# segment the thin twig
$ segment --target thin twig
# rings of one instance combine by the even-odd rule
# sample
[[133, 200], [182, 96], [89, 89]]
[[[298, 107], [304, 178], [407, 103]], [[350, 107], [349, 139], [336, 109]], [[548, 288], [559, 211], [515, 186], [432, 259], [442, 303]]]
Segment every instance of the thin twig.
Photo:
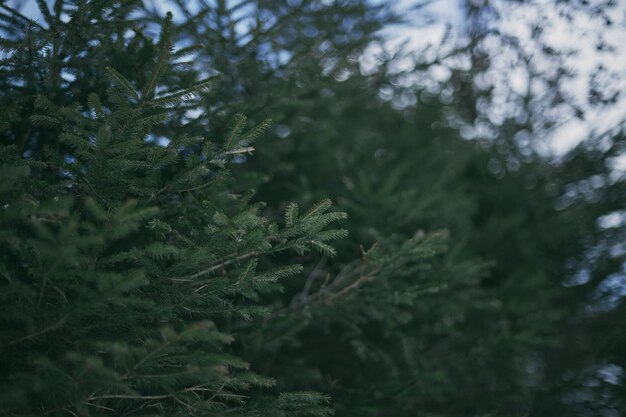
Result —
[[214, 265], [208, 268], [191, 275], [185, 277], [171, 278], [169, 280], [176, 281], [189, 282], [199, 277], [207, 274], [236, 262], [250, 258], [261, 254], [257, 251], [252, 251]]
[[381, 270], [377, 269], [367, 274], [362, 275], [355, 281], [349, 285], [343, 288], [339, 291], [337, 293], [333, 293], [323, 301], [328, 304], [338, 297], [358, 287], [364, 283], [374, 278], [376, 274]]
[[324, 267], [326, 263], [328, 258], [327, 256], [323, 256], [320, 260], [316, 265], [308, 276], [302, 291], [293, 298], [290, 304], [291, 307], [295, 307], [300, 304], [305, 303], [309, 293], [311, 287], [316, 278]]
[[39, 336], [55, 329], [61, 326], [66, 319], [68, 318], [69, 314], [67, 314], [56, 322], [46, 328], [34, 333], [30, 334], [18, 339], [9, 342], [4, 345], [9, 346], [31, 339]]

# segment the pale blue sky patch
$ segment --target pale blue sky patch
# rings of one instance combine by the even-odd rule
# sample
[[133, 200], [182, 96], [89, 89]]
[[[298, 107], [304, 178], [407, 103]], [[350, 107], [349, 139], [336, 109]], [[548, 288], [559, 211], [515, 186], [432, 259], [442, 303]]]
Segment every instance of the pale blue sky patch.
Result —
[[[543, 153], [561, 155], [590, 136], [621, 125], [626, 118], [626, 94], [609, 105], [589, 105], [589, 92], [596, 84], [615, 92], [626, 91], [626, 2], [618, 2], [609, 10], [610, 26], [603, 19], [579, 13], [571, 14], [571, 20], [566, 19], [558, 12], [568, 4], [557, 5], [553, 0], [537, 0], [525, 2], [513, 2], [505, 0], [493, 0], [489, 3], [501, 11], [496, 29], [504, 35], [515, 39], [518, 45], [528, 56], [532, 56], [534, 70], [548, 74], [556, 69], [553, 62], [543, 58], [532, 36], [531, 25], [540, 25], [544, 34], [543, 39], [556, 51], [572, 51], [576, 53], [559, 55], [559, 60], [577, 74], [562, 85], [568, 96], [564, 105], [535, 110], [540, 114], [554, 118], [559, 123], [539, 140], [535, 139], [532, 146]], [[382, 30], [383, 43], [371, 43], [359, 60], [362, 73], [370, 73], [378, 66], [382, 54], [405, 50], [404, 56], [396, 61], [393, 72], [410, 71], [418, 59], [428, 63], [446, 55], [467, 41], [466, 24], [463, 9], [464, 0], [397, 0], [392, 3], [395, 10], [408, 19], [408, 24], [388, 27]], [[532, 91], [540, 104], [543, 95], [552, 94], [551, 88], [537, 79], [532, 81], [524, 68], [516, 62], [514, 51], [496, 36], [485, 39], [485, 46], [495, 52], [488, 72], [476, 75], [476, 86], [481, 89], [493, 88], [493, 103], [485, 111], [485, 117], [497, 126], [510, 116], [523, 121], [527, 115], [520, 113], [518, 101], [527, 91]], [[408, 74], [398, 80], [405, 85], [421, 84], [430, 92], [440, 91], [450, 74], [450, 67], [468, 69], [468, 58], [458, 55], [446, 59], [444, 64], [430, 66], [425, 74]], [[253, 4], [238, 9], [237, 32], [246, 33], [253, 23], [254, 9]], [[23, 13], [37, 21], [44, 22], [35, 0], [10, 0], [9, 5], [21, 5]], [[177, 22], [184, 18], [179, 8], [167, 0], [145, 0], [146, 4], [153, 5], [161, 15], [170, 10]], [[290, 52], [278, 50], [268, 61], [278, 66], [291, 60]], [[466, 129], [466, 137], [479, 136], [479, 126]], [[199, 6], [197, 0], [191, 0], [186, 3], [192, 13], [197, 12]], [[572, 105], [585, 113], [583, 118], [577, 117], [568, 109]], [[401, 106], [403, 101], [410, 105], [413, 99], [396, 99], [396, 105]], [[333, 65], [329, 60], [324, 69], [329, 72]], [[598, 68], [602, 68], [598, 77], [591, 77]], [[350, 74], [338, 74], [340, 82]], [[374, 3], [382, 3], [388, 0], [370, 0]], [[626, 166], [626, 157], [618, 163]], [[483, 4], [481, 0], [473, 0], [477, 5]], [[289, 0], [291, 5], [301, 0]], [[263, 16], [266, 21], [272, 16]], [[239, 42], [246, 41], [243, 35]]]

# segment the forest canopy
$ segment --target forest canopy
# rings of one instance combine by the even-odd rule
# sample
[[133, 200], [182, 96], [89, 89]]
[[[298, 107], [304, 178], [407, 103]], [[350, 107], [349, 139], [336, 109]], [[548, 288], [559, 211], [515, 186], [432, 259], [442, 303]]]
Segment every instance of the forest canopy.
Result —
[[[243, 0], [153, 1], [129, 0], [4, 1], [0, 6], [0, 416], [352, 416], [357, 417], [626, 416], [626, 274], [625, 102], [622, 94], [626, 8], [616, 1], [503, 0], [499, 1]], [[446, 7], [460, 25], [437, 24]]]

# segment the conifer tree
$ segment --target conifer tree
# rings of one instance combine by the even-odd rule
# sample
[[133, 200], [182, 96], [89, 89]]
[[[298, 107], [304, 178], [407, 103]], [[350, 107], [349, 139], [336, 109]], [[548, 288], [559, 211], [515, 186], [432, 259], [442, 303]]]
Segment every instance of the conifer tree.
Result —
[[[230, 332], [243, 332], [252, 317], [266, 313], [262, 295], [280, 290], [280, 280], [299, 274], [303, 267], [283, 256], [288, 253], [304, 254], [314, 249], [330, 253], [328, 242], [346, 235], [342, 229], [328, 229], [329, 223], [345, 218], [345, 213], [329, 211], [330, 201], [324, 200], [299, 216], [295, 204], [288, 208], [283, 226], [260, 215], [261, 203], [250, 203], [251, 194], [233, 182], [226, 168], [237, 155], [253, 152], [253, 141], [267, 129], [266, 123], [247, 130], [244, 116], [236, 117], [224, 139], [215, 142], [181, 133], [167, 138], [167, 144], [150, 139], [157, 127], [172, 117], [172, 107], [191, 109], [211, 83], [203, 80], [185, 85], [173, 81], [194, 79], [178, 59], [185, 51], [172, 51], [170, 15], [163, 23], [158, 43], [136, 31], [131, 40], [122, 41], [116, 35], [127, 30], [129, 4], [69, 3], [57, 2], [53, 13], [39, 3], [49, 26], [35, 24], [5, 5], [2, 19], [13, 30], [3, 42], [8, 51], [2, 74], [5, 127], [2, 146], [2, 183], [1, 252], [2, 294], [1, 337], [2, 367], [0, 407], [3, 415], [240, 415], [329, 415], [326, 396], [306, 391], [274, 394], [256, 390], [274, 385], [273, 379], [253, 372], [245, 361], [232, 354]], [[90, 45], [89, 35], [117, 43], [117, 54], [132, 53], [137, 46], [145, 53], [136, 63], [127, 56], [127, 64], [151, 68], [133, 80], [102, 60], [99, 67], [63, 65], [69, 57], [90, 55], [72, 42], [74, 35]], [[117, 32], [83, 31], [98, 15]], [[46, 83], [67, 72], [76, 74], [60, 91]], [[88, 79], [88, 72], [103, 67], [108, 79]], [[270, 266], [269, 259], [282, 256], [283, 261]]]
[[[52, 5], [38, 1], [43, 20], [33, 21], [7, 5], [0, 5], [2, 60], [0, 64], [0, 302], [0, 415], [53, 415], [387, 416], [582, 415], [623, 409], [623, 386], [599, 379], [596, 370], [608, 363], [623, 367], [623, 341], [609, 325], [623, 319], [623, 306], [588, 316], [605, 276], [621, 269], [622, 256], [607, 256], [623, 237], [623, 227], [597, 230], [598, 217], [622, 209], [623, 180], [615, 180], [606, 163], [621, 152], [621, 136], [614, 137], [609, 151], [581, 146], [558, 165], [514, 147], [513, 134], [529, 126], [508, 119], [495, 142], [460, 140], [458, 116], [471, 125], [483, 93], [472, 89], [477, 68], [454, 70], [438, 91], [401, 82], [434, 64], [425, 61], [401, 74], [392, 70], [398, 56], [381, 57], [378, 68], [363, 72], [359, 61], [366, 47], [381, 40], [379, 29], [402, 20], [385, 4], [359, 0], [167, 2], [174, 14], [162, 14], [150, 2], [58, 0]], [[567, 288], [562, 284], [593, 257], [589, 286]], [[594, 177], [604, 180], [591, 194], [583, 192]], [[595, 338], [601, 333], [607, 337], [599, 350]]]

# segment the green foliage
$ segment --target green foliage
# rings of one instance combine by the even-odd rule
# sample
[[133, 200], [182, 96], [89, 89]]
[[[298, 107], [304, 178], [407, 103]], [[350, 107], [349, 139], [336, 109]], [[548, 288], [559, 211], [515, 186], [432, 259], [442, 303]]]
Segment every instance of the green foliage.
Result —
[[[249, 390], [274, 387], [274, 380], [251, 371], [245, 361], [232, 354], [228, 329], [243, 326], [253, 317], [268, 314], [258, 295], [278, 290], [280, 282], [303, 271], [301, 264], [286, 262], [280, 267], [258, 267], [268, 257], [289, 251], [304, 252], [346, 233], [324, 230], [329, 223], [346, 217], [343, 213], [329, 212], [330, 204], [326, 200], [293, 225], [281, 227], [260, 214], [261, 205], [249, 203], [250, 193], [240, 193], [225, 167], [230, 155], [251, 151], [250, 143], [267, 129], [267, 123], [246, 132], [242, 116], [224, 141], [217, 144], [181, 133], [162, 146], [145, 140], [171, 117], [171, 106], [191, 106], [209, 86], [205, 81], [177, 90], [154, 93], [167, 72], [174, 71], [169, 37], [170, 20], [166, 19], [153, 61], [154, 69], [143, 89], [113, 68], [105, 69], [112, 83], [104, 97], [90, 93], [85, 104], [79, 95], [70, 105], [60, 105], [51, 97], [40, 95], [34, 100], [35, 113], [30, 116], [32, 128], [54, 132], [56, 146], [43, 140], [30, 145], [43, 150], [45, 158], [20, 159], [16, 146], [3, 146], [1, 239], [2, 303], [0, 350], [3, 356], [0, 402], [3, 415], [55, 414], [94, 415], [217, 415], [226, 411], [231, 415], [252, 415], [266, 409], [266, 415], [328, 415], [327, 398], [314, 393], [284, 393], [268, 403], [249, 401]], [[74, 19], [79, 18], [80, 8], [74, 11]]]
[[[453, 99], [436, 98], [430, 89], [402, 84], [402, 75], [390, 70], [394, 58], [382, 58], [379, 68], [361, 72], [359, 56], [380, 37], [379, 29], [398, 20], [385, 4], [373, 5], [367, 0], [203, 2], [196, 8], [181, 0], [170, 3], [175, 12], [164, 16], [141, 1], [58, 1], [51, 7], [38, 1], [43, 20], [35, 23], [3, 3], [0, 7], [0, 147], [0, 414], [10, 416], [51, 415], [102, 416], [184, 415], [221, 416], [464, 416], [583, 415], [581, 410], [621, 410], [621, 386], [600, 380], [594, 370], [608, 363], [623, 366], [623, 337], [601, 330], [623, 319], [623, 308], [588, 314], [604, 277], [621, 269], [623, 255], [610, 255], [623, 239], [623, 228], [598, 232], [597, 217], [622, 209], [623, 181], [607, 171], [607, 160], [621, 153], [619, 137], [606, 153], [579, 148], [556, 166], [500, 142], [491, 147], [460, 140], [452, 115], [468, 115], [477, 104], [472, 72], [454, 71], [445, 87]], [[590, 287], [566, 289], [563, 283], [583, 266], [590, 269]], [[603, 179], [591, 197], [571, 192], [573, 183], [593, 182], [590, 176]], [[572, 406], [565, 400], [594, 381], [588, 404]], [[516, 169], [493, 174], [488, 167], [504, 159], [523, 161]], [[509, 121], [501, 136], [525, 127]], [[415, 105], [399, 106], [398, 97], [415, 98]], [[596, 357], [596, 335], [608, 335]]]

